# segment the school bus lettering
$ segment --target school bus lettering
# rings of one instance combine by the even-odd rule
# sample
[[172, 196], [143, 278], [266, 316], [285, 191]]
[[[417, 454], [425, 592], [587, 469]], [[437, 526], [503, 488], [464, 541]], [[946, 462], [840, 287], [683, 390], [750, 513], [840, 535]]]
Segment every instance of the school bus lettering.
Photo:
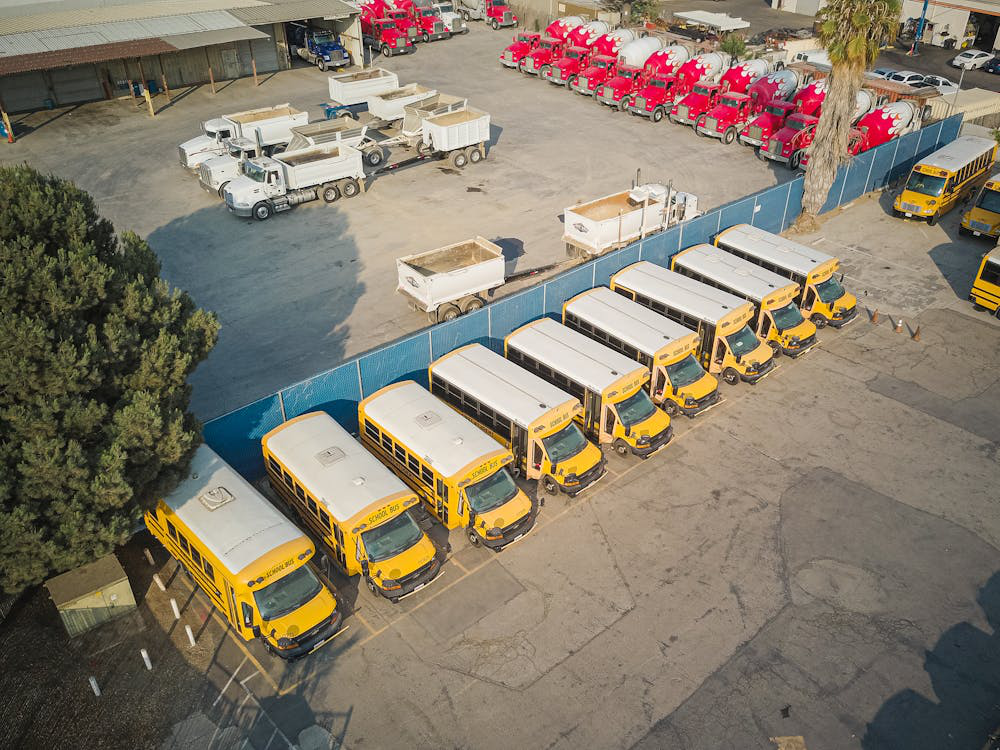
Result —
[[367, 517], [364, 523], [369, 526], [375, 525], [385, 520], [398, 514], [402, 509], [402, 504], [397, 502], [384, 507], [373, 513]]
[[262, 577], [266, 579], [271, 577], [285, 569], [295, 564], [295, 559], [293, 558], [285, 561], [274, 566], [265, 572]]

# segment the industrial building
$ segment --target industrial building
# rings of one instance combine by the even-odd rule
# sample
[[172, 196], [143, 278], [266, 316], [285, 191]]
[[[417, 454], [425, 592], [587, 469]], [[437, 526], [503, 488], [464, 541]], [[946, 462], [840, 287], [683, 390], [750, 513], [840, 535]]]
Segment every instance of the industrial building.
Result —
[[141, 94], [145, 87], [151, 94], [187, 86], [271, 73], [302, 63], [292, 49], [295, 31], [306, 27], [334, 29], [356, 62], [363, 62], [358, 8], [340, 0], [145, 0], [66, 0], [32, 3], [21, 0], [0, 0], [0, 110], [13, 113]]

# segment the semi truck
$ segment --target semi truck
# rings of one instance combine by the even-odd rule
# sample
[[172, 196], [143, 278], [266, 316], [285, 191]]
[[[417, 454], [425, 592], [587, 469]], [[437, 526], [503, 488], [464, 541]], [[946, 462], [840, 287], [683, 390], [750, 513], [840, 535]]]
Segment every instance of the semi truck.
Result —
[[502, 51], [499, 57], [500, 64], [505, 67], [513, 69], [519, 69], [522, 61], [526, 56], [538, 46], [543, 36], [537, 32], [529, 32], [525, 31], [519, 33], [513, 38], [513, 42]]
[[683, 45], [670, 45], [654, 53], [647, 61], [645, 67], [648, 73], [645, 83], [629, 100], [628, 107], [632, 114], [647, 117], [658, 123], [668, 114], [673, 102], [678, 80], [676, 75], [680, 66], [690, 59], [690, 51]]
[[631, 96], [640, 89], [645, 80], [644, 66], [653, 53], [662, 48], [662, 43], [657, 37], [645, 37], [623, 45], [619, 53], [615, 73], [599, 90], [595, 90], [595, 100], [621, 111], [625, 111]]
[[450, 37], [450, 33], [429, 0], [423, 0], [422, 4], [418, 4], [415, 0], [393, 0], [396, 8], [406, 11], [417, 30], [416, 40], [426, 43]]
[[682, 65], [678, 72], [677, 94], [685, 94], [678, 99], [675, 94], [675, 103], [671, 109], [670, 120], [675, 123], [694, 127], [699, 117], [715, 104], [721, 91], [720, 79], [729, 66], [731, 58], [724, 52], [710, 52], [696, 56]]
[[[431, 4], [441, 19], [452, 36], [459, 34], [466, 34], [470, 31], [467, 24], [460, 14], [455, 11], [454, 5], [450, 0], [447, 2], [432, 2]], [[418, 0], [418, 5], [422, 3], [428, 0]]]
[[234, 113], [206, 121], [202, 125], [203, 134], [180, 144], [178, 150], [180, 164], [189, 169], [197, 169], [204, 160], [226, 153], [230, 138], [243, 138], [264, 148], [286, 143], [290, 138], [290, 128], [308, 123], [308, 114], [292, 107], [287, 103]]
[[295, 42], [295, 54], [302, 59], [317, 66], [320, 71], [352, 65], [352, 60], [349, 53], [344, 47], [338, 35], [333, 31], [326, 29], [314, 29], [296, 24], [291, 24], [299, 33]]
[[364, 6], [361, 18], [362, 40], [364, 45], [370, 48], [378, 49], [383, 57], [389, 57], [399, 54], [411, 53], [415, 51], [412, 39], [406, 31], [406, 27], [398, 28], [394, 20], [377, 16], [368, 6]]
[[458, 9], [464, 20], [483, 20], [495, 30], [499, 30], [502, 27], [516, 26], [518, 22], [517, 16], [504, 0], [458, 0]]

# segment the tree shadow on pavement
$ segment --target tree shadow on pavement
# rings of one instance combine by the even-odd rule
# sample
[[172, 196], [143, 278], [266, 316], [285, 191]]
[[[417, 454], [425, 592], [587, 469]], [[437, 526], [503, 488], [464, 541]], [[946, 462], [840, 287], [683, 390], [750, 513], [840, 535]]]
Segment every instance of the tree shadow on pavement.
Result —
[[912, 689], [900, 691], [885, 702], [868, 725], [861, 745], [866, 750], [967, 750], [979, 748], [1000, 721], [1000, 572], [994, 574], [980, 590], [977, 598], [992, 631], [987, 633], [968, 622], [956, 624], [942, 634], [933, 649], [925, 654], [924, 668], [930, 678], [937, 702]]

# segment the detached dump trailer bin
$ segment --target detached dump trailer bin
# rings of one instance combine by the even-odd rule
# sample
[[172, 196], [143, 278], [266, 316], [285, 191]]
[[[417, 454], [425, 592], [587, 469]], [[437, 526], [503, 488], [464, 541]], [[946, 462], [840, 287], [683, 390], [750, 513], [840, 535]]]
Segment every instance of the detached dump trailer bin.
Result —
[[308, 114], [286, 104], [273, 107], [229, 115], [222, 118], [233, 125], [233, 131], [240, 136], [265, 146], [287, 142], [292, 128], [308, 124]]
[[382, 120], [391, 121], [402, 119], [405, 113], [404, 109], [406, 105], [412, 105], [434, 96], [438, 91], [414, 83], [377, 95], [369, 96], [367, 100], [369, 113]]
[[408, 298], [411, 308], [426, 312], [430, 321], [452, 320], [461, 314], [482, 308], [485, 302], [481, 294], [501, 286], [505, 280], [505, 261], [500, 246], [478, 236], [473, 239], [456, 243], [430, 251], [397, 259], [398, 291]]
[[485, 154], [485, 143], [489, 141], [490, 129], [490, 114], [465, 106], [467, 107], [443, 114], [433, 115], [424, 119], [423, 136], [423, 144], [438, 152], [450, 152], [470, 146], [479, 145]]
[[468, 100], [466, 98], [440, 93], [438, 93], [417, 103], [404, 106], [404, 116], [400, 131], [404, 136], [418, 136], [422, 133], [423, 121], [429, 117], [461, 109], [467, 106]]
[[567, 255], [584, 257], [600, 255], [623, 246], [646, 235], [660, 230], [664, 222], [667, 188], [660, 185], [645, 185], [567, 208], [564, 213], [565, 240]]
[[342, 105], [351, 105], [365, 103], [370, 96], [378, 95], [399, 88], [398, 78], [396, 74], [381, 68], [374, 68], [369, 70], [333, 75], [328, 77], [329, 94], [331, 99], [335, 102]]
[[136, 602], [129, 582], [124, 570], [114, 554], [109, 554], [93, 562], [50, 579], [45, 584], [51, 598], [57, 609], [67, 632], [72, 638], [105, 622], [135, 610]]

